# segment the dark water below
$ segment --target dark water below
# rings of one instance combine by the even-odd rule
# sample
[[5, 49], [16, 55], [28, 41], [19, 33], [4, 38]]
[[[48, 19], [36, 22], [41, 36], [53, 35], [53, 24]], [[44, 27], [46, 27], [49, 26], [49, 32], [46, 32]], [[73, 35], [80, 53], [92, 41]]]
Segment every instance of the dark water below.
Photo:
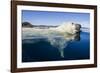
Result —
[[67, 45], [65, 49], [64, 47], [64, 58], [61, 57], [60, 54], [59, 50], [56, 48], [50, 45], [50, 43], [45, 41], [41, 41], [36, 43], [24, 43], [23, 41], [22, 46], [22, 62], [32, 62], [47, 61], [52, 61], [67, 60], [78, 60], [89, 59], [90, 57], [90, 34], [87, 32], [81, 32], [80, 35], [80, 41], [73, 41], [68, 44], [68, 47]]

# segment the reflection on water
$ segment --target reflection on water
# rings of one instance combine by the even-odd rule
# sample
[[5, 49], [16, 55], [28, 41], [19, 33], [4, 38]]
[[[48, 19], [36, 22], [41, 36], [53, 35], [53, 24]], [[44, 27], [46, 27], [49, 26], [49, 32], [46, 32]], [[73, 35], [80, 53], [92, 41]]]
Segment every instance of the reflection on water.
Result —
[[41, 35], [36, 36], [36, 33], [30, 34], [29, 33], [27, 34], [23, 33], [22, 48], [22, 61], [25, 62], [43, 61], [49, 61], [64, 60], [70, 60], [85, 59], [89, 59], [89, 33], [85, 32], [80, 32], [82, 33], [71, 34], [67, 34], [61, 35], [56, 33], [56, 36], [54, 35], [53, 34], [48, 36], [48, 35], [43, 36]]

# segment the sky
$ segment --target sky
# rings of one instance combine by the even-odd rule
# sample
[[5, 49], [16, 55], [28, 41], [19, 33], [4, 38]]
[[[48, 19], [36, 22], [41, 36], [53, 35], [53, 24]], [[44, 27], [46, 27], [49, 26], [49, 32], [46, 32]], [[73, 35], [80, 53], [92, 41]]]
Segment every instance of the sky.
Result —
[[83, 13], [69, 12], [59, 12], [45, 11], [38, 11], [26, 10], [22, 10], [22, 22], [29, 22], [34, 25], [51, 25], [55, 26], [60, 25], [65, 22], [70, 22], [77, 23], [82, 25], [82, 27], [89, 27], [90, 25], [90, 14], [88, 13]]

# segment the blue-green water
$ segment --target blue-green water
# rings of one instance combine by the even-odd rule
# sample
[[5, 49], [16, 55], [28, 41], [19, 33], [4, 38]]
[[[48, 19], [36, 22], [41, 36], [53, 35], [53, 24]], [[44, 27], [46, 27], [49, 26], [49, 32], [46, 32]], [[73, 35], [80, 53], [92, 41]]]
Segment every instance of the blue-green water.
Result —
[[[80, 41], [73, 41], [66, 43], [68, 44], [64, 49], [64, 57], [61, 57], [60, 54], [59, 49], [49, 44], [51, 43], [48, 42], [43, 40], [46, 40], [44, 39], [40, 39], [42, 40], [35, 43], [29, 43], [23, 42], [26, 40], [22, 41], [22, 62], [32, 62], [47, 61], [52, 61], [67, 60], [78, 60], [89, 59], [90, 57], [90, 34], [87, 32], [81, 32], [80, 35]], [[29, 39], [29, 42], [34, 41], [36, 40], [34, 39]]]

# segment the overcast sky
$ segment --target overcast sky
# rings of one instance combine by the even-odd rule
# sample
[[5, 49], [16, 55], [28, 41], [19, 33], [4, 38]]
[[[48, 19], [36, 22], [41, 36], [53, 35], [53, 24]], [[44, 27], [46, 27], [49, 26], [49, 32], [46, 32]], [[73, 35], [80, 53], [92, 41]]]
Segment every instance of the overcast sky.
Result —
[[22, 10], [22, 22], [29, 22], [34, 25], [52, 25], [57, 26], [55, 25], [60, 25], [65, 22], [71, 22], [78, 23], [82, 25], [82, 27], [89, 27], [90, 25], [90, 14], [88, 13], [82, 13], [68, 12], [52, 12], [48, 11], [50, 12], [46, 11], [34, 11], [26, 10]]

